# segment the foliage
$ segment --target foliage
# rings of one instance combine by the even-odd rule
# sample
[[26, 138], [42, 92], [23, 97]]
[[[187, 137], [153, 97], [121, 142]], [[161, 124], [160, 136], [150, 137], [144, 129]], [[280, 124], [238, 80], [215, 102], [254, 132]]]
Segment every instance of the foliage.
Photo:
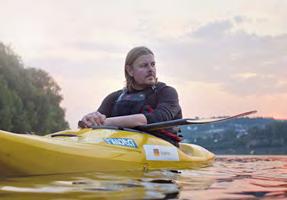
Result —
[[[248, 119], [254, 122], [253, 126], [249, 125], [250, 126], [246, 127], [246, 131], [242, 133], [242, 128], [240, 132], [234, 127], [238, 127], [240, 125], [233, 122], [230, 122], [228, 126], [225, 124], [228, 128], [220, 133], [213, 134], [209, 133], [201, 137], [198, 135], [194, 137], [189, 137], [189, 141], [200, 145], [216, 153], [221, 154], [287, 154], [287, 121], [274, 120], [263, 126], [256, 124], [256, 119]], [[191, 131], [190, 133], [184, 133], [186, 134], [192, 135]]]
[[8, 47], [1, 43], [0, 44], [0, 129], [19, 133], [32, 132], [39, 134], [45, 134], [68, 128], [68, 124], [65, 120], [65, 111], [60, 106], [60, 102], [62, 101], [62, 97], [60, 94], [60, 88], [54, 80], [43, 70], [32, 68], [25, 68], [19, 56], [18, 56]]

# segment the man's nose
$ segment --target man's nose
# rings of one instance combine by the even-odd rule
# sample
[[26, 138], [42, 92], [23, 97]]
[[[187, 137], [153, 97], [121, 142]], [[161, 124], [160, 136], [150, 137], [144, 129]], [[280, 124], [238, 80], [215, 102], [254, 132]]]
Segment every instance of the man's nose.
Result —
[[148, 66], [148, 68], [150, 71], [154, 71], [155, 70], [155, 66], [151, 63], [149, 63]]

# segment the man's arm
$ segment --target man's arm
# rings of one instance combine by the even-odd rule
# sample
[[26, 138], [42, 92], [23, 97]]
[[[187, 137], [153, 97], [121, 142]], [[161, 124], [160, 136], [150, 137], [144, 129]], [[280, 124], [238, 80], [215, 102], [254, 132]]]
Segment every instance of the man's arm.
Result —
[[112, 126], [117, 126], [121, 127], [132, 128], [138, 126], [145, 125], [147, 124], [147, 120], [144, 114], [134, 114], [132, 115], [122, 116], [106, 118], [103, 125]]

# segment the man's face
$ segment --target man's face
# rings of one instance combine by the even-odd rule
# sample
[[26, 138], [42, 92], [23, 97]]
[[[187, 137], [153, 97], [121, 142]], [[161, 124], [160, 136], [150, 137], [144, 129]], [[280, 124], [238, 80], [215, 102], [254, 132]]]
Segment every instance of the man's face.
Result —
[[133, 77], [136, 83], [136, 87], [138, 87], [134, 89], [142, 89], [148, 86], [151, 86], [155, 84], [156, 82], [156, 70], [154, 56], [151, 54], [146, 54], [148, 55], [143, 55], [139, 57], [134, 61], [133, 65], [128, 68], [128, 71], [129, 75]]

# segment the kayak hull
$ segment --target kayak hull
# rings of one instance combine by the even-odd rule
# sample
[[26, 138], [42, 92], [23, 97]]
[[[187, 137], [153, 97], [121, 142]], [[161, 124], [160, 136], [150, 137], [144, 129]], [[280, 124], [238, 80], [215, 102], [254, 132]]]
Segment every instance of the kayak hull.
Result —
[[214, 154], [199, 146], [195, 145], [182, 143], [179, 148], [161, 139], [148, 134], [131, 130], [108, 129], [105, 128], [101, 129], [83, 129], [75, 131], [68, 130], [44, 136], [16, 134], [8, 132], [0, 131], [0, 176], [12, 176], [35, 175], [85, 172], [99, 171], [97, 172], [118, 171], [136, 171], [166, 169], [187, 169], [201, 167], [211, 165], [214, 159]]

